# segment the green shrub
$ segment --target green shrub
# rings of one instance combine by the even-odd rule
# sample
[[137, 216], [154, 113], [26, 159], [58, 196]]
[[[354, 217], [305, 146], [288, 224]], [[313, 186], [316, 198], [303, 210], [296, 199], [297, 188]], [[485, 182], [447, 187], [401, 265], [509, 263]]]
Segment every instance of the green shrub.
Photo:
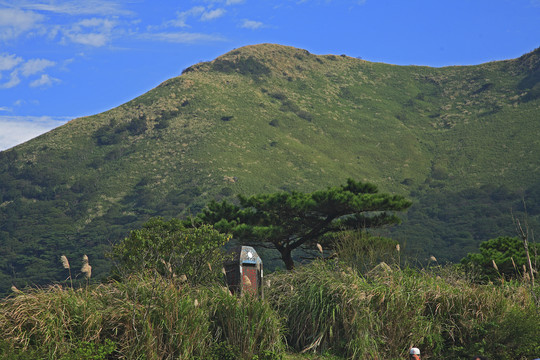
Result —
[[274, 127], [279, 127], [279, 120], [277, 119], [273, 119], [269, 122], [269, 126], [270, 125]]
[[313, 120], [313, 115], [307, 111], [303, 110], [297, 110], [295, 114], [299, 117], [310, 122]]
[[169, 127], [171, 122], [171, 119], [167, 117], [162, 117], [157, 121], [155, 125], [155, 129], [161, 130], [165, 129]]
[[273, 92], [268, 94], [270, 95], [269, 96], [273, 98], [281, 101], [285, 101], [287, 100], [287, 96], [283, 93], [279, 92]]
[[[478, 274], [481, 280], [494, 280], [502, 278], [507, 279], [521, 279], [528, 276], [528, 266], [527, 257], [522, 240], [516, 237], [497, 237], [497, 238], [482, 242], [479, 247], [480, 253], [470, 253], [460, 261], [468, 269]], [[537, 263], [535, 256], [540, 249], [537, 243], [529, 243], [529, 250], [531, 258], [533, 264]]]
[[238, 349], [224, 341], [216, 343], [212, 346], [212, 351], [211, 355], [213, 360], [236, 360], [240, 357], [240, 353]]
[[145, 117], [137, 117], [139, 118], [132, 119], [126, 128], [132, 136], [133, 135], [139, 135], [145, 133], [148, 128], [147, 126], [146, 119]]
[[212, 64], [212, 70], [228, 74], [231, 73], [237, 72], [243, 75], [250, 75], [254, 78], [257, 79], [261, 76], [269, 75], [271, 72], [270, 68], [269, 68], [261, 62], [252, 56], [245, 58], [237, 58], [233, 60], [220, 59], [216, 59]]
[[107, 338], [105, 344], [93, 343], [95, 342], [82, 341], [76, 344], [75, 348], [72, 352], [61, 357], [61, 360], [78, 360], [82, 359], [87, 360], [101, 360], [108, 359], [111, 354], [115, 351], [116, 347], [115, 343]]
[[143, 225], [142, 229], [131, 231], [130, 235], [121, 242], [113, 247], [112, 257], [118, 264], [118, 271], [121, 276], [141, 271], [155, 271], [162, 276], [170, 278], [183, 278], [192, 284], [209, 283], [220, 280], [222, 276], [221, 270], [224, 257], [221, 248], [230, 238], [226, 235], [220, 233], [207, 224], [196, 228], [186, 228], [180, 220], [174, 219], [167, 221], [160, 218], [153, 218]]

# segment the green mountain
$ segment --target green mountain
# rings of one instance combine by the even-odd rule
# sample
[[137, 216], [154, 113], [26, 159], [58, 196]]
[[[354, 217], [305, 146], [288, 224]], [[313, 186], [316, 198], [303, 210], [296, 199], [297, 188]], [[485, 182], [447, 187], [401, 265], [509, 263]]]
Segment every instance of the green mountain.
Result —
[[308, 51], [277, 45], [265, 44], [238, 48], [214, 60], [195, 65], [143, 95], [107, 112], [74, 120], [43, 135], [0, 154], [0, 288], [66, 279], [58, 259], [63, 253], [73, 261], [88, 253], [96, 277], [107, 275], [110, 265], [103, 255], [110, 245], [152, 216], [179, 217], [197, 213], [207, 201], [257, 193], [294, 190], [309, 191], [344, 183], [348, 177], [377, 184], [381, 190], [409, 196], [415, 203], [400, 226], [391, 232], [420, 261], [427, 256], [455, 261], [477, 248], [478, 243], [496, 235], [514, 235], [510, 210], [521, 216], [525, 198], [531, 227], [537, 225], [540, 212], [540, 48], [517, 59], [477, 65], [436, 68], [375, 63], [342, 55], [312, 55]]

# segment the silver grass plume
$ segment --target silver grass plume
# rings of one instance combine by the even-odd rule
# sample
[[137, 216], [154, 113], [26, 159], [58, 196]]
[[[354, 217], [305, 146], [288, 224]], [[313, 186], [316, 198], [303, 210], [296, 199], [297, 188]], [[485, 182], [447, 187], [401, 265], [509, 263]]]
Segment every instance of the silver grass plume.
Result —
[[62, 264], [65, 269], [70, 269], [70, 265], [68, 260], [66, 256], [65, 255], [61, 255], [61, 260]]
[[91, 274], [92, 268], [89, 264], [89, 260], [87, 254], [83, 255], [83, 265], [81, 269], [81, 272], [84, 273], [86, 278], [89, 279], [91, 278]]
[[68, 270], [69, 274], [69, 276], [68, 278], [70, 282], [71, 286], [72, 289], [73, 287], [73, 282], [72, 278], [70, 265], [68, 260], [66, 256], [65, 255], [61, 255], [61, 261], [64, 268]]

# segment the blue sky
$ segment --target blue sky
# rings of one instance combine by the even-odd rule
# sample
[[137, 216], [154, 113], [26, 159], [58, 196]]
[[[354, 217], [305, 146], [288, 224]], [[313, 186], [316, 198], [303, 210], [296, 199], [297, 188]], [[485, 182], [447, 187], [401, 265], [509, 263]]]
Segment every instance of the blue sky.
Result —
[[113, 108], [146, 92], [165, 80], [180, 74], [183, 69], [198, 62], [211, 60], [235, 48], [258, 43], [276, 43], [305, 49], [315, 54], [345, 54], [370, 61], [404, 65], [426, 65], [431, 66], [470, 65], [518, 57], [540, 46], [540, 0], [204, 0], [167, 0], [161, 1], [127, 0], [0, 0], [0, 151], [25, 141], [77, 117], [95, 114]]

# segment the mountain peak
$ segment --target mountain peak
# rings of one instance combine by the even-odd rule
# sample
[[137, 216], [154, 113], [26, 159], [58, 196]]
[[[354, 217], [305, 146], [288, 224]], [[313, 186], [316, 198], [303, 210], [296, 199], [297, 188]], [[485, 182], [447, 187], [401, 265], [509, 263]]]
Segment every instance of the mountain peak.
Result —
[[540, 47], [516, 59], [516, 60], [521, 68], [522, 67], [525, 71], [539, 71], [540, 69]]
[[343, 55], [338, 56], [334, 55], [315, 55], [306, 50], [289, 46], [267, 43], [262, 44], [248, 45], [240, 48], [234, 49], [218, 57], [212, 61], [196, 64], [184, 70], [183, 73], [195, 71], [207, 71], [211, 70], [223, 73], [239, 73], [243, 75], [250, 75], [258, 79], [261, 75], [289, 76], [292, 74], [300, 75], [298, 73], [308, 69], [315, 70], [320, 70], [322, 65], [326, 63], [326, 60], [332, 61], [333, 66], [337, 65], [337, 60], [342, 59], [347, 59], [350, 61], [361, 61], [361, 60]]

